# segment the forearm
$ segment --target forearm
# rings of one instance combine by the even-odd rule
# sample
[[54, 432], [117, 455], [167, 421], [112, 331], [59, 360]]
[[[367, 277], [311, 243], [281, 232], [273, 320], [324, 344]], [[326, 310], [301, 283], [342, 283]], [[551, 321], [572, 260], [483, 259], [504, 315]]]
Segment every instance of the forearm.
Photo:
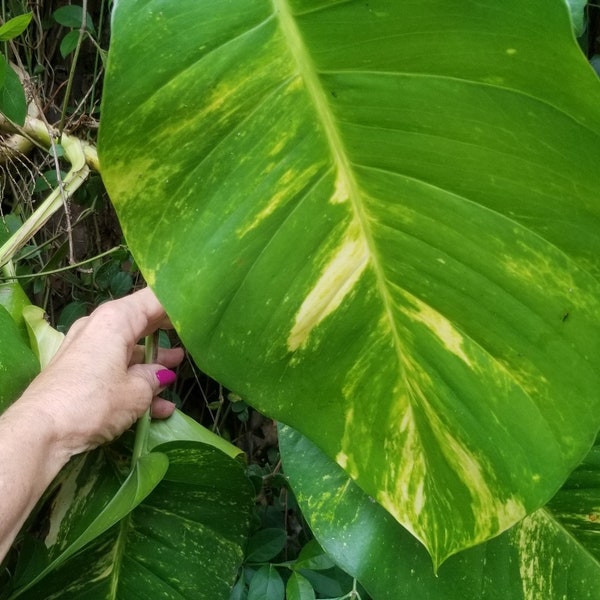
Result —
[[0, 416], [0, 496], [1, 500], [0, 519], [0, 561], [4, 558], [21, 527], [50, 483], [69, 459], [69, 455], [61, 448], [60, 441], [56, 437], [51, 420], [42, 413], [36, 412], [25, 402], [18, 401]]
[[77, 321], [72, 327], [50, 364], [30, 385], [22, 396], [0, 416], [0, 560], [5, 556], [19, 530], [48, 486], [72, 456], [111, 441], [131, 426], [151, 405], [153, 417], [166, 418], [174, 411], [174, 405], [156, 397], [163, 389], [174, 381], [175, 373], [169, 369], [178, 365], [183, 358], [183, 349], [159, 349], [156, 364], [143, 364], [144, 350], [136, 342], [160, 327], [170, 327], [169, 322], [160, 303], [148, 288], [127, 297], [103, 304], [88, 317]]

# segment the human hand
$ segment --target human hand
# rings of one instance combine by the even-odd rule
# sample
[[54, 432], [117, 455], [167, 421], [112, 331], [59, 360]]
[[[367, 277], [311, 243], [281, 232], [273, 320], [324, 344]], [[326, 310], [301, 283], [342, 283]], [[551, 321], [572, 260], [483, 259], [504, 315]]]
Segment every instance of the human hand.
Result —
[[137, 345], [138, 340], [160, 328], [171, 328], [170, 323], [162, 307], [150, 289], [146, 288], [129, 296], [103, 304], [90, 315], [75, 322], [51, 362], [29, 387], [19, 401], [22, 410], [32, 410], [38, 419], [47, 419], [66, 453], [72, 455], [88, 450], [114, 439], [131, 426], [150, 406], [152, 417], [166, 418], [174, 411], [174, 404], [158, 397], [161, 390], [174, 381], [175, 375], [170, 369], [178, 365], [184, 357], [182, 348], [158, 349], [157, 364], [143, 364], [144, 347]]

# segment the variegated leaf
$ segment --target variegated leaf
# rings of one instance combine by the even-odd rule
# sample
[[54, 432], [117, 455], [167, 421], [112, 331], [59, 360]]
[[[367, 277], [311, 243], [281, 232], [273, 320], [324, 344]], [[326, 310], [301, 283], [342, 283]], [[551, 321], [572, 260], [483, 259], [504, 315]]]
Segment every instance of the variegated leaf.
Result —
[[[56, 600], [79, 599], [85, 597], [106, 600], [141, 598], [184, 600], [227, 600], [243, 556], [252, 505], [252, 493], [241, 464], [214, 447], [198, 442], [177, 441], [162, 444], [141, 458], [137, 484], [129, 479], [121, 488], [122, 469], [127, 467], [115, 453], [115, 446], [80, 457], [70, 472], [65, 472], [49, 513], [49, 529], [43, 543], [49, 548], [47, 563], [38, 574], [30, 568], [9, 599]], [[85, 536], [86, 546], [79, 541]]]
[[434, 574], [429, 556], [421, 546], [376, 503], [356, 486], [341, 469], [305, 437], [288, 427], [280, 428], [280, 445], [284, 468], [302, 510], [319, 542], [337, 564], [358, 579], [376, 600], [525, 600], [600, 600], [600, 537], [600, 445], [596, 445], [546, 508], [540, 509], [497, 538], [452, 557]]
[[597, 199], [600, 157], [600, 86], [573, 39], [567, 7], [563, 0], [419, 0], [268, 0], [210, 1], [122, 0], [117, 4], [102, 115], [100, 147], [103, 176], [133, 253], [201, 367], [263, 411], [303, 431], [429, 548], [436, 565], [453, 553], [494, 536], [546, 502], [589, 449], [599, 425], [600, 299], [600, 206]]

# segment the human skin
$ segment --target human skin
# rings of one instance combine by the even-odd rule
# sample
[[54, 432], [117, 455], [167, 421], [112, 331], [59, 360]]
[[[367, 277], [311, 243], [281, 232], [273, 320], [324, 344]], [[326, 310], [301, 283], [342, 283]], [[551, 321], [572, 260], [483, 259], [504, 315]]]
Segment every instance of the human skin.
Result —
[[24, 392], [0, 417], [0, 496], [2, 503], [0, 514], [0, 560], [4, 557], [25, 520], [50, 483], [71, 457], [113, 440], [130, 427], [150, 407], [153, 418], [166, 418], [172, 414], [175, 405], [157, 396], [164, 387], [175, 379], [172, 370], [183, 358], [182, 348], [159, 349], [156, 364], [143, 364], [144, 350], [137, 341], [160, 328], [171, 328], [170, 323], [162, 307], [150, 289], [146, 288], [127, 297], [102, 304], [90, 316], [79, 320], [73, 325], [53, 359]]

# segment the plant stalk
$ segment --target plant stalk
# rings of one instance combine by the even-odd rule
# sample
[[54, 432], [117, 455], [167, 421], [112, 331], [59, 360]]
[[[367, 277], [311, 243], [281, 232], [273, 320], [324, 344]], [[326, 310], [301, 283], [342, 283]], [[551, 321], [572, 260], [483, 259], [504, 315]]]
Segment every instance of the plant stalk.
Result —
[[[151, 419], [150, 412], [150, 407], [138, 421], [136, 427], [135, 439], [132, 457], [131, 470], [133, 470], [139, 458], [147, 453], [147, 441]], [[145, 337], [145, 349], [144, 364], [150, 364], [155, 363], [157, 359], [158, 347], [158, 331]]]
[[[68, 198], [86, 181], [90, 171], [88, 164], [97, 165], [97, 156], [93, 147], [87, 147], [77, 138], [73, 136], [63, 135], [61, 141], [67, 159], [71, 164], [71, 169], [64, 178], [62, 188], [56, 188], [32, 214], [6, 243], [0, 247], [0, 267], [4, 266], [45, 224], [53, 214], [64, 205], [63, 193]], [[27, 119], [25, 131], [37, 140], [50, 146], [51, 142], [50, 134], [43, 122], [36, 119]]]
[[69, 99], [70, 97], [76, 68], [83, 39], [86, 32], [87, 8], [87, 0], [82, 0], [82, 21], [80, 26], [78, 38], [71, 64], [71, 68], [69, 74], [61, 112], [61, 116], [58, 128], [59, 130], [59, 134], [62, 135], [64, 128]]

